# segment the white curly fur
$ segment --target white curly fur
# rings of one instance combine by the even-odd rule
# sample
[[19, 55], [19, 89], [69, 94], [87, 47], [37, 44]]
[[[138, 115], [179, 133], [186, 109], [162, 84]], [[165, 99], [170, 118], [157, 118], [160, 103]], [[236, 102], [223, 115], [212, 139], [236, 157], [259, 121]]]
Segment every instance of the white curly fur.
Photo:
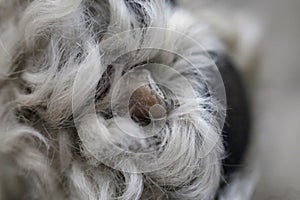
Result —
[[[152, 46], [173, 50], [181, 48], [188, 52], [195, 47], [167, 31], [151, 32], [147, 34], [151, 26], [182, 33], [204, 45], [207, 50], [219, 50], [223, 48], [207, 22], [196, 23], [188, 14], [177, 8], [172, 8], [167, 1], [157, 0], [146, 1], [140, 0], [128, 1], [114, 0], [0, 0], [0, 157], [1, 161], [0, 172], [0, 199], [44, 199], [102, 199], [193, 199], [209, 200], [215, 197], [221, 177], [221, 160], [224, 156], [222, 142], [220, 137], [221, 129], [214, 115], [207, 110], [207, 105], [216, 110], [223, 110], [214, 99], [199, 95], [193, 101], [185, 96], [177, 97], [184, 103], [168, 114], [168, 125], [164, 126], [158, 137], [139, 140], [135, 140], [123, 135], [117, 127], [116, 120], [123, 125], [135, 136], [142, 136], [141, 127], [121, 117], [106, 118], [102, 115], [108, 110], [112, 94], [111, 89], [96, 105], [96, 119], [90, 116], [91, 107], [99, 79], [106, 71], [112, 55], [118, 55], [123, 48], [135, 49]], [[185, 71], [187, 63], [155, 48], [154, 50], [142, 51], [120, 58], [115, 65], [114, 78], [111, 77], [111, 88], [116, 87], [117, 83], [122, 77], [122, 73], [139, 64], [153, 61], [170, 66], [179, 71]], [[126, 152], [116, 152], [107, 142], [107, 138], [123, 148], [139, 151], [156, 147], [158, 142], [159, 150], [149, 157], [129, 158]], [[127, 35], [119, 41], [106, 42], [115, 34], [142, 27], [144, 31], [143, 35], [135, 34]], [[187, 90], [178, 83], [178, 79], [165, 76], [166, 82], [170, 81], [179, 92]], [[127, 5], [131, 2], [138, 6], [143, 12], [144, 22], [140, 21], [138, 14]], [[154, 160], [159, 169], [144, 172], [139, 168], [152, 165]], [[104, 165], [103, 160], [116, 166], [123, 162], [120, 168]], [[127, 92], [126, 87], [119, 92], [119, 97]], [[191, 80], [193, 85], [201, 87], [201, 83]], [[102, 92], [103, 84], [96, 90]], [[186, 53], [192, 59], [198, 58]], [[135, 169], [137, 173], [127, 172]], [[77, 86], [74, 91], [75, 81]]]

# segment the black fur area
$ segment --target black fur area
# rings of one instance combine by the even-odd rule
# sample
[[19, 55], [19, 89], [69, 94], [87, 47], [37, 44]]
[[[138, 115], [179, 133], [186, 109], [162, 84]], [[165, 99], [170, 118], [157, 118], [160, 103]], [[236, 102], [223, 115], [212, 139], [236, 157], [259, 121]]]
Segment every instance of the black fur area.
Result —
[[239, 72], [235, 67], [233, 63], [229, 57], [221, 53], [209, 52], [210, 56], [212, 57], [216, 64], [219, 70], [223, 80], [225, 88], [226, 93], [227, 107], [225, 124], [222, 132], [224, 144], [226, 152], [226, 156], [222, 163], [223, 165], [224, 175], [225, 181], [230, 183], [229, 176], [234, 172], [244, 167], [243, 166], [242, 162], [248, 147], [250, 136], [250, 108], [247, 93], [243, 81]]

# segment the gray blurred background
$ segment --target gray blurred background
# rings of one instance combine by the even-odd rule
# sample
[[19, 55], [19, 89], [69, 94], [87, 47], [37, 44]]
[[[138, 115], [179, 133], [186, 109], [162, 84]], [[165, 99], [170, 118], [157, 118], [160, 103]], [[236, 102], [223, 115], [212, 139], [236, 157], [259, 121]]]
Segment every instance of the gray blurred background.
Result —
[[262, 26], [263, 32], [261, 43], [261, 49], [262, 53], [260, 66], [258, 70], [257, 78], [254, 85], [254, 131], [255, 135], [254, 140], [254, 147], [253, 151], [255, 156], [261, 160], [260, 164], [262, 171], [258, 185], [255, 190], [254, 200], [300, 200], [300, 102], [300, 0], [222, 0], [217, 1], [209, 0], [179, 0], [181, 4], [197, 13], [204, 7], [217, 8], [225, 8], [235, 12], [242, 12], [249, 13], [256, 17]]

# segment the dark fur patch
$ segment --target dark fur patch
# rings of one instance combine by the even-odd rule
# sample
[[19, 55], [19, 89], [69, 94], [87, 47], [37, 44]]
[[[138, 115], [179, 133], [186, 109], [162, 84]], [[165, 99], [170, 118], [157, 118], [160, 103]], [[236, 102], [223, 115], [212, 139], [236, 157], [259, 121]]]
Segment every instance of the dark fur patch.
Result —
[[223, 139], [226, 152], [226, 157], [223, 161], [223, 167], [225, 179], [226, 182], [230, 181], [229, 179], [229, 175], [243, 167], [242, 162], [248, 147], [250, 136], [250, 124], [251, 126], [249, 102], [247, 94], [246, 89], [242, 80], [241, 76], [237, 70], [234, 64], [229, 57], [221, 53], [209, 52], [210, 55], [214, 60], [221, 74], [224, 84], [226, 93], [227, 105], [226, 117], [225, 122], [222, 133], [223, 133]]

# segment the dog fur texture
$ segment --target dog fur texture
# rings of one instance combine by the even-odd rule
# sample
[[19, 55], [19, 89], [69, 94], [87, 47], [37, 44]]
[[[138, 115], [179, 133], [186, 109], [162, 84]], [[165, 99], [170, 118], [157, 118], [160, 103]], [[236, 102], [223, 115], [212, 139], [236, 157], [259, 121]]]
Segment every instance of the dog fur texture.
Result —
[[[222, 140], [222, 127], [218, 120], [223, 116], [225, 108], [217, 99], [207, 93], [203, 80], [209, 79], [202, 70], [210, 62], [204, 62], [209, 56], [201, 49], [183, 39], [182, 35], [192, 39], [197, 43], [201, 43], [206, 51], [233, 52], [227, 43], [234, 44], [230, 34], [220, 33], [216, 24], [204, 17], [197, 21], [186, 12], [175, 6], [169, 1], [156, 0], [10, 0], [0, 0], [0, 195], [0, 199], [72, 199], [91, 200], [122, 199], [126, 200], [143, 199], [163, 199], [210, 200], [215, 198], [222, 178], [222, 160], [226, 156]], [[181, 84], [181, 78], [159, 72], [164, 81], [172, 86], [178, 96], [174, 100], [171, 93], [163, 91], [168, 113], [166, 117], [167, 121], [156, 136], [143, 137], [143, 126], [122, 115], [117, 116], [112, 112], [111, 101], [116, 102], [116, 107], [122, 103], [124, 97], [129, 91], [128, 86], [118, 84], [124, 74], [139, 65], [152, 63], [162, 64], [182, 73], [190, 82], [192, 88], [187, 88]], [[178, 55], [167, 53], [161, 49], [173, 51], [180, 49], [184, 56], [199, 63], [197, 73], [189, 71], [188, 63]], [[196, 90], [196, 94], [192, 99], [183, 94], [192, 89]], [[132, 135], [124, 135], [118, 126], [125, 127]], [[124, 50], [136, 50], [125, 55], [121, 55]], [[118, 59], [111, 62], [112, 55], [120, 55]], [[129, 82], [130, 87], [134, 87], [136, 82]], [[121, 152], [111, 146], [121, 147]], [[144, 151], [149, 152], [144, 155], [137, 154]], [[134, 31], [129, 34], [121, 34], [127, 31]], [[95, 107], [95, 115], [90, 116]], [[177, 100], [182, 102], [175, 106]], [[137, 29], [142, 32], [133, 32]]]

